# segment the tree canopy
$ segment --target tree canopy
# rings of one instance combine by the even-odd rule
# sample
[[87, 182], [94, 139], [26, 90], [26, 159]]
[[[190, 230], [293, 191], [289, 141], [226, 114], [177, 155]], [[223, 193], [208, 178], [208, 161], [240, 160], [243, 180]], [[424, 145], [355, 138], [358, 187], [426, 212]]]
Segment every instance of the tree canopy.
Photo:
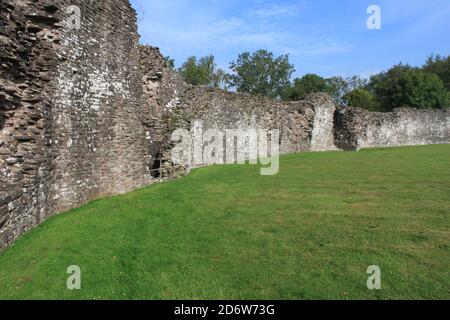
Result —
[[382, 111], [390, 111], [398, 107], [409, 107], [423, 109], [444, 108], [449, 106], [449, 92], [445, 89], [443, 81], [436, 74], [427, 72], [418, 68], [413, 68], [407, 65], [399, 64], [384, 72], [372, 77], [368, 87], [376, 96], [381, 106]]
[[173, 59], [169, 56], [165, 56], [164, 59], [167, 67], [171, 69], [171, 70], [175, 70], [175, 60]]
[[213, 55], [209, 55], [211, 56], [202, 57], [197, 62], [197, 58], [194, 56], [189, 57], [178, 70], [181, 75], [186, 82], [193, 85], [206, 86], [210, 87], [217, 88], [223, 87], [226, 75], [226, 74], [222, 69], [218, 68]]
[[293, 84], [289, 91], [288, 96], [287, 95], [288, 100], [299, 100], [303, 98], [308, 94], [318, 92], [328, 92], [328, 85], [327, 80], [315, 74], [307, 74], [301, 78], [295, 79]]
[[[238, 58], [230, 63], [231, 75], [218, 68], [213, 55], [198, 59], [194, 56], [188, 58], [178, 70], [185, 81], [191, 84], [219, 88], [232, 88], [239, 92], [262, 95], [278, 99], [293, 101], [300, 100], [310, 93], [323, 92], [330, 94], [337, 103], [367, 109], [373, 111], [389, 111], [399, 107], [408, 107], [424, 109], [450, 107], [450, 56], [430, 56], [424, 66], [414, 68], [408, 65], [399, 64], [368, 79], [358, 76], [346, 77], [337, 76], [326, 78], [310, 73], [291, 81], [291, 77], [294, 72], [294, 67], [289, 61], [289, 55], [283, 55], [276, 57], [273, 53], [266, 50], [259, 50], [253, 53], [247, 52], [239, 54]], [[166, 62], [168, 66], [174, 68], [174, 61], [166, 56]]]
[[293, 72], [295, 71], [293, 65], [290, 64], [288, 55], [282, 55], [278, 57], [274, 57], [273, 53], [264, 50], [260, 50], [253, 53], [247, 52], [240, 54], [236, 61], [231, 62], [230, 67], [233, 73], [228, 76], [227, 82], [230, 87], [234, 87], [238, 92], [242, 92], [254, 94], [259, 94], [275, 98], [280, 98], [286, 89], [290, 84], [290, 78]]
[[436, 74], [443, 82], [446, 89], [450, 91], [450, 56], [445, 57], [438, 55], [436, 56], [430, 56], [427, 61], [423, 68], [425, 70], [424, 71]]
[[380, 106], [374, 93], [366, 89], [360, 88], [359, 88], [347, 93], [343, 97], [343, 101], [349, 106], [353, 107], [366, 109], [370, 111], [380, 111]]

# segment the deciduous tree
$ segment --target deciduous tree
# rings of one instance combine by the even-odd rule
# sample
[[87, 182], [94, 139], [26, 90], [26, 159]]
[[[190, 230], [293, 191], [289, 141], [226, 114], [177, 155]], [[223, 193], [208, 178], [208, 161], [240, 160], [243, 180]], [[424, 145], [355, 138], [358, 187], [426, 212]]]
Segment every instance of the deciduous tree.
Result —
[[230, 63], [230, 69], [234, 72], [228, 78], [227, 82], [230, 87], [234, 87], [239, 92], [244, 92], [254, 94], [259, 94], [275, 98], [280, 98], [283, 94], [290, 84], [290, 78], [295, 68], [290, 64], [288, 55], [282, 55], [278, 57], [274, 57], [273, 53], [265, 50], [260, 50], [253, 53], [246, 52], [239, 55], [238, 59]]

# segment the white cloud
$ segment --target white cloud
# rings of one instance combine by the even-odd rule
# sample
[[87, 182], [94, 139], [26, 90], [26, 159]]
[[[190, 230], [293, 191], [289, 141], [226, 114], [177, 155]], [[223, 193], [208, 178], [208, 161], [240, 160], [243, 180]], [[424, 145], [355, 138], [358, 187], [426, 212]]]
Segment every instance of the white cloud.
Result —
[[250, 17], [254, 17], [259, 19], [280, 18], [292, 17], [300, 15], [304, 11], [310, 7], [305, 4], [297, 4], [295, 5], [274, 5], [261, 7], [250, 11]]

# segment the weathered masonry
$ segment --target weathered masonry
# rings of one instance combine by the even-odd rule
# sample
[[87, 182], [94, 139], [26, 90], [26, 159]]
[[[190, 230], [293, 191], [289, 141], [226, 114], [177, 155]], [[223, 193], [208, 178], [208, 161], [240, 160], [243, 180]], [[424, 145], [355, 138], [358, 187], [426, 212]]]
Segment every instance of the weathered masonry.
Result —
[[[177, 128], [190, 128], [194, 120], [202, 120], [205, 127], [223, 129], [252, 127], [281, 130], [281, 149], [282, 153], [334, 150], [356, 150], [369, 147], [443, 143], [450, 143], [450, 112], [401, 109], [385, 114], [336, 106], [328, 96], [320, 94], [310, 96], [305, 101], [285, 103], [265, 98], [192, 86], [183, 82], [177, 74], [166, 68], [164, 60], [157, 48], [139, 45], [136, 23], [136, 14], [127, 0], [106, 0], [100, 1], [78, 0], [1, 0], [0, 5], [0, 248], [4, 248], [25, 232], [51, 215], [80, 205], [98, 197], [123, 193], [152, 183], [161, 178], [183, 174], [183, 170], [174, 169], [170, 161], [170, 135]], [[70, 6], [78, 6], [81, 17], [79, 28], [68, 27], [71, 16]]]
[[[135, 13], [127, 1], [108, 0], [100, 1], [50, 1], [2, 0], [0, 4], [0, 112], [2, 116], [0, 139], [0, 247], [7, 245], [24, 232], [50, 215], [79, 205], [97, 197], [125, 192], [149, 184], [151, 179], [148, 169], [150, 162], [149, 146], [142, 123], [143, 106], [142, 79], [139, 69], [139, 52]], [[69, 28], [65, 25], [66, 9], [71, 5], [77, 5], [82, 13], [80, 29]]]

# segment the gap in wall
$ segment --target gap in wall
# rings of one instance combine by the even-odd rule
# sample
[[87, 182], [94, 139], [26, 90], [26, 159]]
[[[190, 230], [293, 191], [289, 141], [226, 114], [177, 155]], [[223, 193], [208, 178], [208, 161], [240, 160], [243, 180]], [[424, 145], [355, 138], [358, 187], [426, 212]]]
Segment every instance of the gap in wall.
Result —
[[5, 114], [4, 113], [0, 111], [0, 131], [4, 129], [6, 120]]

